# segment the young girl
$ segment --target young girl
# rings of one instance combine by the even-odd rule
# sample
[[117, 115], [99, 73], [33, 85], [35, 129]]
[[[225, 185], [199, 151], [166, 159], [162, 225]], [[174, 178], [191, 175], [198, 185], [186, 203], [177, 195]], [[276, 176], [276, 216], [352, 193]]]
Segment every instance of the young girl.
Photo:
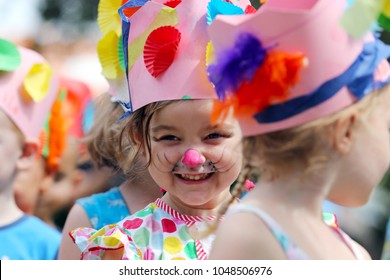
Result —
[[60, 233], [53, 229], [37, 218], [24, 213], [16, 204], [13, 189], [15, 179], [19, 172], [30, 168], [37, 154], [39, 133], [57, 95], [58, 89], [58, 84], [51, 68], [45, 59], [37, 53], [31, 50], [16, 46], [7, 40], [0, 39], [0, 50], [2, 58], [0, 62], [0, 155], [2, 161], [0, 173], [0, 259], [30, 260], [55, 259], [60, 241]]
[[[141, 7], [132, 7], [130, 2], [123, 7], [137, 11], [129, 18], [131, 24], [128, 34], [124, 33], [129, 50], [127, 64], [130, 99], [121, 101], [131, 114], [122, 120], [127, 122], [126, 129], [123, 133], [138, 150], [135, 159], [142, 157], [146, 159], [148, 171], [158, 186], [166, 191], [164, 196], [116, 224], [104, 227], [99, 230], [84, 228], [74, 230], [71, 235], [82, 251], [83, 259], [171, 259], [206, 259], [214, 237], [201, 239], [197, 238], [197, 232], [203, 231], [204, 221], [213, 220], [222, 204], [231, 199], [230, 186], [237, 178], [241, 168], [242, 160], [241, 133], [236, 118], [229, 113], [221, 125], [210, 124], [210, 115], [215, 94], [207, 79], [205, 59], [208, 40], [206, 32], [207, 20], [206, 14], [208, 1], [185, 0], [187, 1], [168, 1], [167, 5], [149, 1]], [[231, 8], [243, 9], [227, 3]], [[128, 23], [124, 20], [124, 30]]]
[[246, 153], [258, 166], [260, 173], [259, 185], [243, 199], [241, 203], [230, 208], [218, 230], [210, 259], [370, 259], [367, 251], [348, 237], [338, 226], [335, 216], [321, 213], [325, 198], [345, 206], [359, 206], [366, 203], [373, 189], [377, 185], [388, 168], [390, 160], [389, 132], [390, 126], [390, 94], [388, 85], [390, 71], [386, 59], [390, 53], [390, 49], [369, 33], [362, 39], [350, 36], [340, 23], [346, 4], [344, 0], [329, 1], [325, 0], [273, 0], [265, 3], [253, 16], [220, 16], [210, 25], [209, 34], [215, 50], [216, 59], [209, 67], [209, 76], [223, 102], [213, 109], [218, 113], [233, 108], [240, 118], [243, 131], [252, 145]]
[[[69, 237], [68, 232], [77, 227], [91, 227], [95, 229], [99, 229], [106, 225], [115, 223], [145, 207], [146, 205], [162, 195], [158, 187], [149, 174], [146, 169], [134, 170], [123, 164], [123, 151], [120, 142], [120, 134], [126, 122], [118, 121], [124, 112], [119, 103], [111, 101], [111, 95], [105, 94], [98, 98], [96, 102], [96, 118], [92, 127], [85, 139], [88, 150], [94, 163], [98, 168], [109, 167], [117, 174], [122, 173], [121, 177], [126, 178], [123, 183], [118, 186], [113, 187], [107, 191], [98, 193], [78, 199], [70, 211], [63, 230], [63, 236], [60, 247], [59, 254], [59, 259], [80, 259], [80, 252]], [[128, 154], [136, 152], [127, 145], [125, 148]], [[141, 163], [136, 163], [131, 166], [134, 167]]]

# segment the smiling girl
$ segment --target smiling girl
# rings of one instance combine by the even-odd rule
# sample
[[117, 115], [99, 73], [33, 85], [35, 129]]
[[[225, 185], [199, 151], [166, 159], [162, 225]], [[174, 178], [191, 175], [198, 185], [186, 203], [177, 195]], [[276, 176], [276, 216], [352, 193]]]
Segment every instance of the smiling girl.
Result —
[[[234, 199], [230, 192], [230, 187], [238, 177], [242, 166], [242, 134], [236, 118], [232, 113], [226, 115], [223, 122], [213, 123], [210, 118], [216, 94], [207, 79], [206, 66], [206, 58], [208, 38], [206, 32], [207, 22], [213, 11], [213, 1], [185, 0], [187, 1], [169, 1], [165, 4], [160, 1], [147, 1], [142, 7], [137, 7], [130, 1], [119, 10], [128, 15], [129, 11], [137, 11], [129, 17], [122, 17], [123, 30], [129, 29], [128, 33], [124, 32], [124, 38], [128, 38], [126, 51], [130, 52], [126, 60], [130, 98], [119, 100], [129, 112], [124, 119], [128, 124], [122, 134], [125, 141], [129, 141], [138, 147], [138, 152], [134, 157], [128, 159], [130, 166], [139, 157], [146, 158], [146, 168], [159, 187], [166, 191], [164, 196], [147, 205], [144, 209], [129, 216], [116, 224], [107, 226], [99, 230], [80, 228], [71, 232], [71, 236], [82, 251], [81, 259], [206, 259], [214, 239], [212, 235], [202, 238], [198, 233], [204, 232], [209, 222], [216, 219], [218, 211], [224, 203]], [[222, 2], [232, 9], [244, 14], [244, 9], [228, 2]], [[145, 43], [140, 48], [140, 42]]]

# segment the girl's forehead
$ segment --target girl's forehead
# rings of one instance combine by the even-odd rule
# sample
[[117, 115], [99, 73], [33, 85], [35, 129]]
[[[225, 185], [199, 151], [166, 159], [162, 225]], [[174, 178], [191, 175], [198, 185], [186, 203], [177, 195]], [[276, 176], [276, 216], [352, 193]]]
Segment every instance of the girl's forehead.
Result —
[[176, 101], [169, 104], [158, 110], [153, 114], [149, 127], [151, 131], [166, 130], [173, 130], [182, 127], [188, 127], [192, 129], [211, 129], [215, 128], [232, 129], [239, 129], [239, 124], [237, 119], [233, 113], [227, 115], [223, 122], [219, 123], [213, 123], [211, 119], [211, 115], [213, 108], [213, 100], [186, 100], [184, 101]]
[[213, 100], [201, 99], [196, 100], [183, 100], [173, 101], [169, 103], [155, 112], [155, 115], [159, 117], [173, 117], [178, 115], [184, 117], [189, 116], [193, 116], [198, 117], [196, 116], [210, 115], [212, 108], [213, 104]]

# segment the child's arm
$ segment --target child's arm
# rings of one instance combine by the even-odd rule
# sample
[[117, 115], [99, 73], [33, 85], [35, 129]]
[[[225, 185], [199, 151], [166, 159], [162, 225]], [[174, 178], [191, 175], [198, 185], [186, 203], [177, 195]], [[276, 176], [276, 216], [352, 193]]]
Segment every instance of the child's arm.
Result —
[[92, 228], [92, 225], [83, 207], [77, 204], [75, 204], [70, 211], [67, 217], [62, 233], [62, 238], [59, 251], [58, 259], [65, 260], [79, 260], [81, 255], [80, 251], [76, 244], [74, 244], [70, 236], [69, 237], [69, 232], [74, 229], [80, 227], [87, 227]]
[[124, 249], [122, 248], [120, 248], [116, 250], [106, 250], [103, 255], [102, 260], [121, 260], [124, 252], [123, 253]]

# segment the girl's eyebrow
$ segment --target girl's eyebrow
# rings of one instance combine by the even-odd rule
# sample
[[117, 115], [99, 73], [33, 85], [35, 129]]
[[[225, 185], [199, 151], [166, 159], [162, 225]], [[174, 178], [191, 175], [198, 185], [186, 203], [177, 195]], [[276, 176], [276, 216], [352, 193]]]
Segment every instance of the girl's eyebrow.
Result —
[[[162, 124], [151, 128], [151, 132], [156, 133], [160, 132], [161, 131], [176, 131], [177, 129], [175, 126], [171, 125]], [[224, 122], [224, 123], [211, 126], [207, 126], [206, 130], [209, 129], [230, 129], [234, 129], [235, 125], [231, 124]]]
[[225, 122], [224, 122], [220, 124], [216, 124], [212, 126], [209, 127], [213, 129], [219, 129], [217, 128], [224, 129], [234, 129], [235, 126], [232, 124]]
[[151, 128], [151, 130], [153, 133], [157, 133], [161, 131], [166, 131], [166, 130], [170, 131], [174, 131], [176, 130], [175, 126], [173, 126], [162, 124], [163, 125], [158, 125], [154, 127]]

